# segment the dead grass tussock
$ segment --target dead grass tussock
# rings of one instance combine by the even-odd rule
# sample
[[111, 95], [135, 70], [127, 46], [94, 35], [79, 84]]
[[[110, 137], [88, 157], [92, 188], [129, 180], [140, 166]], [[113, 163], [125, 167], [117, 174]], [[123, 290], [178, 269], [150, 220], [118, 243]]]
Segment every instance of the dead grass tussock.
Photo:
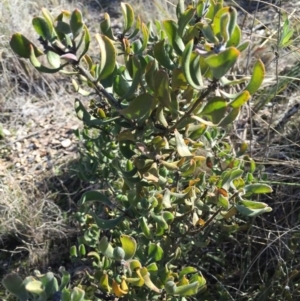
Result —
[[66, 81], [61, 81], [59, 75], [47, 75], [36, 72], [28, 62], [15, 56], [9, 48], [9, 38], [15, 32], [21, 32], [38, 45], [37, 36], [32, 28], [31, 21], [32, 17], [40, 14], [40, 9], [44, 7], [57, 14], [62, 8], [69, 9], [75, 8], [75, 2], [50, 0], [44, 1], [35, 1], [3, 0], [0, 4], [0, 84], [1, 88], [0, 105], [0, 126], [10, 134], [0, 141], [0, 248], [5, 255], [27, 252], [30, 264], [36, 264], [40, 259], [44, 260], [48, 255], [49, 248], [55, 240], [68, 239], [69, 232], [68, 223], [61, 209], [55, 202], [55, 195], [36, 186], [37, 180], [42, 181], [46, 174], [42, 173], [37, 174], [34, 168], [26, 170], [25, 175], [15, 169], [15, 162], [6, 164], [8, 156], [14, 152], [13, 148], [17, 140], [23, 142], [25, 137], [31, 137], [31, 133], [38, 132], [43, 133], [43, 128], [49, 126], [58, 129], [73, 125], [75, 120], [73, 109], [74, 97], [71, 88]]
[[59, 207], [51, 200], [54, 197], [49, 194], [45, 194], [37, 189], [33, 182], [19, 180], [15, 179], [15, 175], [7, 171], [5, 178], [0, 178], [0, 222], [1, 226], [0, 231], [0, 242], [2, 250], [10, 251], [14, 251], [12, 246], [26, 248], [30, 253], [37, 249], [46, 249], [50, 240], [57, 239], [65, 237], [67, 221]]

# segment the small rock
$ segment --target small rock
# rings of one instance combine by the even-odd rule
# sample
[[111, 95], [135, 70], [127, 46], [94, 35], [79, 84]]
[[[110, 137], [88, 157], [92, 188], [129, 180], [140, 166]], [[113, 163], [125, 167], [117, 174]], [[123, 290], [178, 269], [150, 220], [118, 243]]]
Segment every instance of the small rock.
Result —
[[5, 137], [6, 136], [11, 136], [11, 135], [10, 131], [4, 128], [3, 127], [2, 131]]
[[22, 144], [20, 142], [16, 142], [15, 147], [16, 145], [16, 150], [19, 151], [21, 151], [22, 147]]
[[41, 161], [41, 158], [39, 154], [38, 153], [35, 157], [35, 162], [38, 163]]
[[70, 139], [66, 139], [62, 141], [61, 144], [64, 148], [68, 148], [71, 144], [72, 143]]
[[56, 139], [52, 139], [51, 144], [53, 145], [61, 143], [60, 142], [60, 141]]

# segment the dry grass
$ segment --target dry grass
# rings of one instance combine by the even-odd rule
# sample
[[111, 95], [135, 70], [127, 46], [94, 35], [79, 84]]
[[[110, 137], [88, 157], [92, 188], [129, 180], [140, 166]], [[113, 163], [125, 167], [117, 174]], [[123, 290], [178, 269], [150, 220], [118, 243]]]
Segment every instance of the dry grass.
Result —
[[[35, 42], [37, 38], [32, 29], [31, 22], [32, 17], [39, 14], [42, 7], [46, 7], [57, 14], [62, 8], [71, 9], [76, 5], [67, 1], [16, 1], [0, 0], [0, 84], [1, 88], [0, 105], [0, 125], [4, 137], [0, 141], [0, 246], [2, 273], [11, 268], [7, 263], [21, 258], [31, 266], [36, 265], [46, 268], [49, 260], [53, 255], [53, 242], [65, 240], [65, 249], [70, 232], [67, 218], [62, 210], [56, 203], [58, 192], [54, 193], [44, 188], [43, 182], [47, 181], [48, 177], [60, 173], [56, 158], [56, 152], [52, 154], [51, 150], [46, 149], [47, 155], [51, 157], [46, 163], [51, 162], [51, 168], [45, 169], [41, 163], [41, 167], [37, 168], [38, 162], [28, 160], [28, 156], [36, 150], [28, 148], [32, 143], [31, 138], [35, 138], [37, 151], [41, 151], [42, 139], [51, 140], [55, 133], [61, 133], [65, 129], [72, 129], [77, 122], [73, 112], [73, 106], [74, 96], [68, 93], [69, 88], [67, 80], [63, 81], [56, 75], [42, 75], [35, 71], [26, 61], [15, 56], [9, 48], [9, 38], [15, 32], [21, 32]], [[64, 258], [57, 257], [57, 263]], [[48, 129], [47, 137], [45, 129]]]

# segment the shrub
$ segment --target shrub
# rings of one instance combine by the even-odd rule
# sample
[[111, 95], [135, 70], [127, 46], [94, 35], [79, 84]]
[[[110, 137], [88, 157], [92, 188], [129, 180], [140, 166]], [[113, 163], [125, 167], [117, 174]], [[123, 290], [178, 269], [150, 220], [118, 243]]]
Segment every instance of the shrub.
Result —
[[[84, 143], [79, 166], [80, 176], [89, 181], [100, 181], [103, 190], [85, 192], [79, 202], [75, 217], [83, 229], [83, 234], [79, 239], [79, 247], [74, 246], [71, 250], [71, 257], [91, 262], [94, 272], [88, 276], [94, 287], [125, 300], [154, 300], [166, 295], [166, 300], [184, 300], [188, 298], [197, 298], [206, 291], [206, 280], [201, 271], [206, 264], [202, 260], [203, 250], [210, 245], [217, 246], [233, 233], [247, 229], [250, 218], [272, 210], [267, 204], [252, 199], [258, 194], [271, 192], [271, 186], [265, 185], [256, 170], [255, 162], [247, 153], [247, 143], [243, 142], [237, 147], [229, 140], [228, 131], [238, 116], [242, 107], [260, 87], [264, 78], [264, 64], [258, 59], [249, 78], [231, 76], [241, 53], [249, 46], [249, 41], [242, 41], [240, 28], [237, 23], [237, 11], [232, 7], [223, 7], [223, 1], [207, 1], [201, 0], [185, 8], [184, 1], [179, 1], [176, 11], [177, 19], [145, 24], [139, 17], [135, 20], [133, 9], [129, 4], [121, 3], [124, 24], [122, 33], [115, 36], [107, 13], [100, 24], [101, 34], [95, 34], [100, 51], [99, 62], [87, 54], [92, 39], [79, 11], [63, 11], [55, 19], [46, 9], [42, 9], [42, 17], [35, 17], [32, 22], [44, 50], [40, 49], [19, 33], [13, 34], [10, 44], [15, 53], [29, 60], [38, 71], [51, 73], [60, 72], [64, 75], [71, 76], [74, 87], [79, 94], [90, 98], [88, 109], [79, 98], [75, 98], [75, 111], [85, 128], [76, 134]], [[45, 54], [46, 60], [39, 59]]]

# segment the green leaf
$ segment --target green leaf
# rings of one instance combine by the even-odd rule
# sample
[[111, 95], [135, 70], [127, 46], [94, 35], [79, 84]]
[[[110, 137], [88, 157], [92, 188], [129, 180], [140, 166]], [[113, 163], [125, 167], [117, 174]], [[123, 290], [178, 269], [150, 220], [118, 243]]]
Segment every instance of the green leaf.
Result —
[[[214, 17], [212, 25], [211, 24], [214, 33], [217, 37], [219, 35], [223, 28], [221, 26], [225, 24], [221, 24], [222, 15], [223, 16], [229, 14], [229, 10], [232, 8], [228, 6], [226, 7], [221, 8], [223, 9], [218, 10]], [[229, 22], [229, 17], [228, 20]]]
[[220, 192], [218, 195], [217, 205], [224, 208], [224, 209], [228, 209], [229, 207], [229, 202], [228, 197], [223, 196]]
[[264, 213], [271, 212], [272, 210], [273, 209], [266, 204], [262, 203], [258, 204], [252, 204], [254, 203], [258, 203], [260, 202], [244, 201], [243, 200], [243, 205], [239, 204], [236, 204], [235, 206], [238, 211], [243, 215], [249, 217], [254, 217]]
[[28, 282], [25, 286], [26, 290], [29, 292], [43, 297], [46, 298], [45, 292], [44, 290], [44, 286], [42, 282], [40, 281], [34, 280], [30, 282]]
[[179, 0], [176, 7], [176, 15], [178, 19], [179, 19], [182, 14], [184, 13], [185, 9], [184, 0]]
[[184, 11], [181, 15], [178, 20], [178, 35], [182, 38], [184, 35], [186, 27], [190, 21], [191, 21], [195, 14], [195, 9], [193, 8], [188, 8], [188, 9]]
[[168, 225], [163, 216], [155, 215], [152, 211], [150, 214], [156, 224], [157, 232], [156, 230], [156, 235], [158, 236], [162, 236], [164, 234], [164, 230], [168, 229]]
[[121, 97], [127, 93], [128, 93], [130, 86], [127, 80], [125, 79], [123, 74], [119, 75], [116, 75], [113, 81], [113, 89], [116, 94]]
[[105, 236], [103, 236], [99, 242], [98, 244], [98, 248], [101, 253], [108, 258], [113, 258], [113, 253], [114, 249], [108, 240], [109, 239]]
[[174, 68], [172, 72], [172, 89], [173, 91], [180, 90], [185, 90], [187, 87], [187, 83], [186, 78], [182, 70], [178, 68]]
[[141, 53], [147, 48], [149, 39], [149, 31], [147, 26], [143, 23], [141, 25], [142, 38], [143, 36], [141, 48], [139, 49], [138, 53]]
[[128, 140], [123, 140], [119, 142], [119, 148], [121, 153], [126, 159], [130, 159], [136, 154], [132, 149], [135, 145], [132, 141]]
[[179, 286], [177, 286], [174, 293], [176, 294], [174, 295], [187, 296], [191, 296], [197, 294], [199, 285], [199, 282], [194, 282], [187, 285]]
[[256, 183], [254, 184], [246, 185], [245, 188], [245, 194], [247, 195], [256, 194], [260, 194], [271, 193], [273, 191], [271, 187], [269, 185], [260, 183]]
[[241, 40], [242, 34], [240, 27], [237, 25], [236, 25], [230, 38], [226, 44], [226, 47], [230, 47], [231, 46], [235, 47], [241, 52], [245, 50], [248, 47], [249, 43], [249, 41], [247, 45], [247, 42], [242, 44], [240, 44]]
[[228, 28], [230, 16], [229, 18], [229, 12], [228, 14], [227, 12], [223, 14], [220, 19], [220, 32], [217, 36], [219, 37], [220, 35], [222, 41], [227, 42], [229, 39], [229, 32]]
[[52, 15], [51, 14], [46, 8], [42, 8], [41, 11], [42, 14], [44, 18], [47, 23], [50, 30], [51, 36], [52, 37], [56, 36], [55, 35], [54, 28], [53, 23], [54, 25], [54, 20]]
[[156, 102], [154, 97], [148, 93], [138, 95], [135, 99], [130, 102], [128, 107], [124, 109], [119, 111], [120, 114], [126, 118], [132, 120], [142, 121], [150, 117], [151, 114], [155, 106]]
[[183, 277], [183, 276], [189, 274], [198, 272], [197, 271], [197, 269], [193, 267], [189, 266], [188, 266], [184, 268], [180, 271], [178, 278], [179, 276], [179, 279]]
[[[88, 191], [84, 193], [78, 203], [78, 206], [81, 206], [87, 204], [85, 203], [94, 202], [99, 202], [109, 207], [109, 208], [113, 208], [114, 206], [111, 202], [108, 197], [107, 197], [99, 191], [94, 190], [92, 191]], [[90, 204], [89, 206], [91, 206]]]
[[246, 90], [245, 89], [244, 91], [232, 101], [228, 104], [233, 108], [239, 108], [245, 104], [250, 98], [251, 97], [250, 93]]
[[230, 18], [229, 22], [228, 27], [229, 36], [231, 37], [233, 33], [234, 33], [236, 28], [238, 27], [237, 20], [237, 10], [233, 7], [231, 6], [229, 10]]
[[57, 291], [58, 291], [58, 284], [57, 280], [52, 272], [48, 272], [45, 274], [41, 274], [35, 275], [39, 281], [41, 281], [44, 287], [44, 290], [47, 298], [51, 296]]
[[222, 98], [217, 96], [208, 100], [207, 104], [205, 106], [201, 112], [201, 116], [206, 116], [210, 118], [213, 122], [214, 124], [218, 124], [224, 117], [227, 109], [227, 102]]
[[222, 174], [222, 180], [221, 187], [227, 190], [229, 190], [231, 184], [233, 180], [237, 179], [238, 178], [243, 174], [243, 170], [236, 168], [238, 169], [233, 169], [229, 170], [226, 172]]
[[106, 78], [113, 73], [114, 70], [116, 65], [116, 51], [114, 46], [112, 42], [109, 38], [104, 35], [96, 34], [96, 39], [100, 47], [100, 57], [101, 57], [99, 74], [98, 79], [98, 80], [102, 80]]
[[70, 251], [70, 256], [73, 257], [78, 257], [77, 248], [76, 246], [71, 246]]
[[247, 49], [251, 42], [248, 40], [244, 41], [241, 45], [240, 43], [237, 48], [240, 52], [242, 52]]
[[181, 134], [175, 129], [174, 131], [176, 146], [178, 154], [181, 157], [191, 157], [193, 156], [191, 152], [189, 150], [188, 146], [186, 145], [184, 140]]
[[62, 274], [61, 281], [59, 288], [60, 292], [61, 291], [69, 284], [71, 277], [70, 273], [69, 273], [62, 267], [60, 267], [59, 270], [60, 273]]
[[2, 283], [5, 289], [15, 296], [21, 301], [27, 301], [28, 299], [28, 294], [26, 290], [22, 279], [18, 274], [14, 273], [9, 273], [11, 274], [7, 274], [2, 280]]
[[122, 13], [123, 15], [124, 27], [123, 34], [124, 34], [131, 29], [132, 26], [134, 21], [134, 12], [132, 8], [129, 4], [121, 2]]
[[138, 56], [134, 55], [129, 60], [127, 64], [127, 68], [129, 73], [132, 78], [132, 82], [130, 87], [126, 94], [122, 96], [121, 100], [122, 99], [130, 98], [135, 92], [138, 87], [141, 80], [142, 74], [143, 76], [143, 71], [142, 66], [139, 59], [138, 60]]
[[169, 55], [166, 50], [165, 45], [165, 39], [163, 39], [161, 40], [155, 44], [153, 49], [154, 51], [154, 56], [160, 65], [161, 65], [169, 70], [171, 70], [175, 68], [175, 66]]
[[24, 36], [20, 33], [17, 33], [13, 34], [10, 40], [10, 46], [14, 52], [15, 53], [21, 57], [26, 58], [30, 58], [31, 54], [30, 45], [32, 45], [36, 57], [43, 55], [44, 53], [40, 50]]
[[73, 290], [71, 294], [71, 299], [69, 300], [74, 301], [82, 301], [84, 300], [85, 292], [85, 291], [77, 287], [73, 288]]
[[115, 39], [113, 33], [111, 26], [111, 23], [109, 14], [105, 13], [104, 14], [104, 20], [100, 22], [100, 29], [102, 34], [106, 36], [110, 39], [113, 40]]
[[286, 47], [290, 45], [293, 41], [291, 41], [292, 35], [293, 37], [294, 30], [290, 28], [289, 19], [287, 18], [284, 23], [283, 26], [283, 28], [280, 37], [279, 47]]
[[91, 213], [98, 227], [102, 230], [108, 230], [112, 229], [116, 227], [123, 221], [125, 217], [122, 215], [117, 218], [113, 219], [104, 219], [100, 218], [93, 212]]
[[69, 35], [72, 33], [71, 28], [69, 24], [63, 21], [57, 21], [55, 26], [55, 30], [59, 36], [60, 39], [62, 40], [64, 37], [64, 35], [68, 36]]
[[147, 239], [152, 239], [152, 235], [151, 230], [147, 222], [147, 220], [144, 216], [140, 217], [139, 221], [141, 229], [143, 233]]
[[160, 104], [167, 108], [172, 112], [171, 99], [171, 92], [169, 86], [169, 78], [167, 73], [163, 70], [158, 70], [155, 74], [154, 82], [155, 86], [155, 96]]
[[[78, 61], [80, 60], [87, 51], [89, 47], [90, 39], [89, 41], [90, 37], [86, 35], [89, 35], [89, 32], [86, 26], [83, 23], [83, 29], [81, 31], [80, 38], [76, 43], [75, 52], [77, 53], [81, 48], [82, 44], [84, 44], [82, 53], [80, 55], [79, 59], [75, 59]], [[73, 43], [74, 45], [74, 42]]]
[[159, 294], [161, 293], [161, 289], [157, 288], [158, 287], [154, 285], [149, 275], [148, 271], [146, 267], [142, 267], [144, 268], [141, 268], [140, 273], [144, 280], [146, 286], [150, 289]]
[[197, 88], [198, 89], [203, 89], [204, 87], [202, 76], [203, 62], [203, 57], [194, 52], [192, 52], [190, 59], [190, 74], [193, 81]]
[[119, 115], [110, 119], [99, 119], [94, 117], [90, 114], [88, 112], [83, 105], [79, 99], [75, 99], [75, 110], [77, 114], [77, 117], [84, 122], [87, 126], [92, 127], [98, 128], [98, 126], [110, 123], [119, 119], [120, 119]]
[[183, 42], [181, 38], [178, 33], [178, 27], [177, 23], [173, 20], [166, 20], [162, 22], [169, 41], [172, 47], [178, 55], [182, 55], [182, 51], [183, 52], [185, 47]]
[[174, 295], [175, 293], [176, 287], [177, 287], [174, 281], [169, 280], [169, 281], [166, 282], [165, 287], [165, 288], [167, 295]]
[[29, 46], [30, 50], [30, 56], [29, 58], [31, 63], [38, 71], [46, 73], [55, 73], [61, 70], [65, 65], [63, 65], [58, 68], [56, 68], [52, 69], [42, 65], [39, 61], [35, 55], [34, 47], [31, 45]]
[[268, 205], [266, 203], [254, 201], [246, 200], [242, 200], [238, 203], [241, 205], [245, 205], [244, 206], [250, 209], [262, 209], [268, 207]]
[[40, 36], [44, 39], [42, 40], [50, 40], [52, 36], [51, 28], [49, 28], [49, 26], [47, 22], [43, 18], [39, 17], [34, 17], [32, 20], [32, 24], [35, 30], [38, 34]]
[[72, 32], [73, 36], [73, 40], [74, 39], [81, 34], [83, 27], [82, 15], [80, 11], [77, 9], [76, 9], [72, 12], [70, 22], [70, 28]]
[[245, 89], [246, 91], [247, 89], [252, 96], [260, 87], [263, 82], [265, 75], [265, 68], [263, 63], [260, 59], [255, 63], [254, 67], [250, 81]]
[[70, 301], [71, 299], [71, 291], [69, 289], [65, 288], [62, 290], [61, 301]]
[[150, 243], [148, 248], [148, 252], [149, 260], [154, 261], [159, 261], [163, 258], [164, 252], [163, 250], [158, 244]]
[[184, 74], [188, 83], [195, 89], [201, 89], [203, 86], [200, 64], [200, 56], [195, 54], [192, 57], [192, 53], [194, 42], [193, 38], [187, 43], [182, 55], [182, 66]]
[[[236, 62], [240, 54], [240, 52], [234, 47], [230, 47], [225, 50], [217, 54], [213, 54], [206, 58], [205, 61], [210, 67], [212, 71], [214, 78], [219, 79], [224, 76], [227, 72]], [[251, 93], [247, 87], [246, 89]]]
[[145, 69], [145, 79], [149, 87], [152, 91], [155, 91], [155, 87], [154, 76], [156, 72], [158, 69], [158, 64], [156, 60], [151, 60], [147, 65]]
[[61, 64], [60, 54], [59, 56], [57, 53], [50, 51], [48, 51], [47, 54], [47, 59], [49, 63], [52, 67], [57, 69], [60, 68]]
[[132, 237], [127, 235], [122, 234], [120, 238], [122, 246], [125, 252], [125, 255], [124, 260], [126, 260], [126, 261], [133, 258], [136, 252], [137, 246], [136, 240]]
[[223, 127], [233, 123], [234, 120], [238, 117], [240, 110], [240, 108], [235, 108], [233, 109], [232, 109], [228, 115], [222, 120], [221, 121], [218, 125], [218, 126]]

